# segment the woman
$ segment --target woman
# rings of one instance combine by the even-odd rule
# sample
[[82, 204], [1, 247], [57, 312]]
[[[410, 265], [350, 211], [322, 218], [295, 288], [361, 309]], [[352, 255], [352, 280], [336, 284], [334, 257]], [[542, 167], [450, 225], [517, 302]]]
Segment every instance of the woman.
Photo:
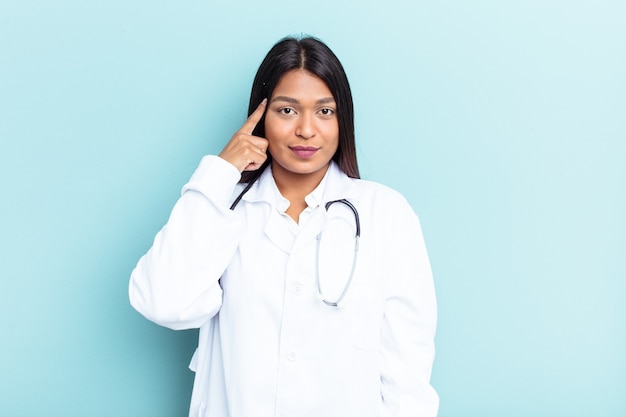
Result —
[[248, 119], [218, 156], [205, 156], [183, 191], [168, 221], [132, 273], [129, 290], [131, 305], [151, 321], [173, 329], [200, 328], [199, 344], [190, 366], [196, 372], [189, 416], [243, 417], [286, 416], [360, 416], [436, 416], [439, 400], [429, 382], [434, 352], [436, 306], [430, 267], [417, 217], [404, 198], [396, 192], [376, 183], [360, 180], [355, 152], [352, 99], [348, 82], [340, 62], [326, 45], [314, 38], [284, 38], [271, 49], [258, 70], [252, 88]]

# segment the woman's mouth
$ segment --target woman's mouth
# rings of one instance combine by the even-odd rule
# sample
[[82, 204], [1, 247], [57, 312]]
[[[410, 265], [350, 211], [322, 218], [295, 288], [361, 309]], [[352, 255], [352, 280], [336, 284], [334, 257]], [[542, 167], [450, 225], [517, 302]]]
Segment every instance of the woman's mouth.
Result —
[[301, 146], [293, 146], [289, 148], [292, 150], [292, 151], [297, 157], [305, 159], [310, 158], [320, 149], [315, 147]]

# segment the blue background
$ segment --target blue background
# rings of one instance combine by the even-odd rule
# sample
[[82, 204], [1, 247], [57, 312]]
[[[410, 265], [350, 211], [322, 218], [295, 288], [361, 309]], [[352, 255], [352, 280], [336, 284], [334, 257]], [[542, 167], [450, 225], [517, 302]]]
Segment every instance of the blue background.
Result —
[[435, 275], [440, 312], [433, 383], [442, 397], [440, 417], [562, 416], [626, 417], [626, 76], [626, 3], [617, 0], [443, 1], [336, 2], [162, 1], [5, 0], [0, 3], [0, 329], [0, 416], [186, 416], [193, 374], [185, 368], [196, 343], [196, 331], [174, 332], [152, 324], [133, 311], [126, 300], [129, 274], [167, 217], [181, 187], [205, 153], [217, 153], [244, 120], [253, 73], [270, 46], [285, 34], [307, 33], [321, 37], [335, 50], [348, 72], [354, 92], [360, 163], [363, 177], [385, 183], [405, 194], [421, 217]]

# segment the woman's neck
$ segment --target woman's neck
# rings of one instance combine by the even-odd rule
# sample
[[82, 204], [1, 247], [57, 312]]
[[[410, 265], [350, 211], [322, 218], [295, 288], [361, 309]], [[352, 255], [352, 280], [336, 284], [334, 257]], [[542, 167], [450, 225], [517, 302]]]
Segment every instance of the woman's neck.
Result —
[[321, 169], [313, 173], [307, 174], [299, 174], [288, 171], [276, 164], [272, 162], [272, 173], [278, 189], [283, 197], [290, 201], [290, 205], [286, 212], [293, 220], [297, 222], [301, 213], [307, 206], [304, 198], [308, 195], [319, 185], [327, 171], [330, 164], [324, 169]]

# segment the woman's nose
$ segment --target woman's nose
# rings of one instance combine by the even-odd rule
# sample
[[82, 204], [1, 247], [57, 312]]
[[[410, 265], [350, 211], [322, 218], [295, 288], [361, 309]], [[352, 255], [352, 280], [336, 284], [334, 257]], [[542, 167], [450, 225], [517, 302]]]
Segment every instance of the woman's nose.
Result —
[[309, 139], [315, 136], [315, 129], [313, 121], [311, 119], [312, 116], [303, 115], [299, 120], [296, 130], [296, 135], [304, 139]]

